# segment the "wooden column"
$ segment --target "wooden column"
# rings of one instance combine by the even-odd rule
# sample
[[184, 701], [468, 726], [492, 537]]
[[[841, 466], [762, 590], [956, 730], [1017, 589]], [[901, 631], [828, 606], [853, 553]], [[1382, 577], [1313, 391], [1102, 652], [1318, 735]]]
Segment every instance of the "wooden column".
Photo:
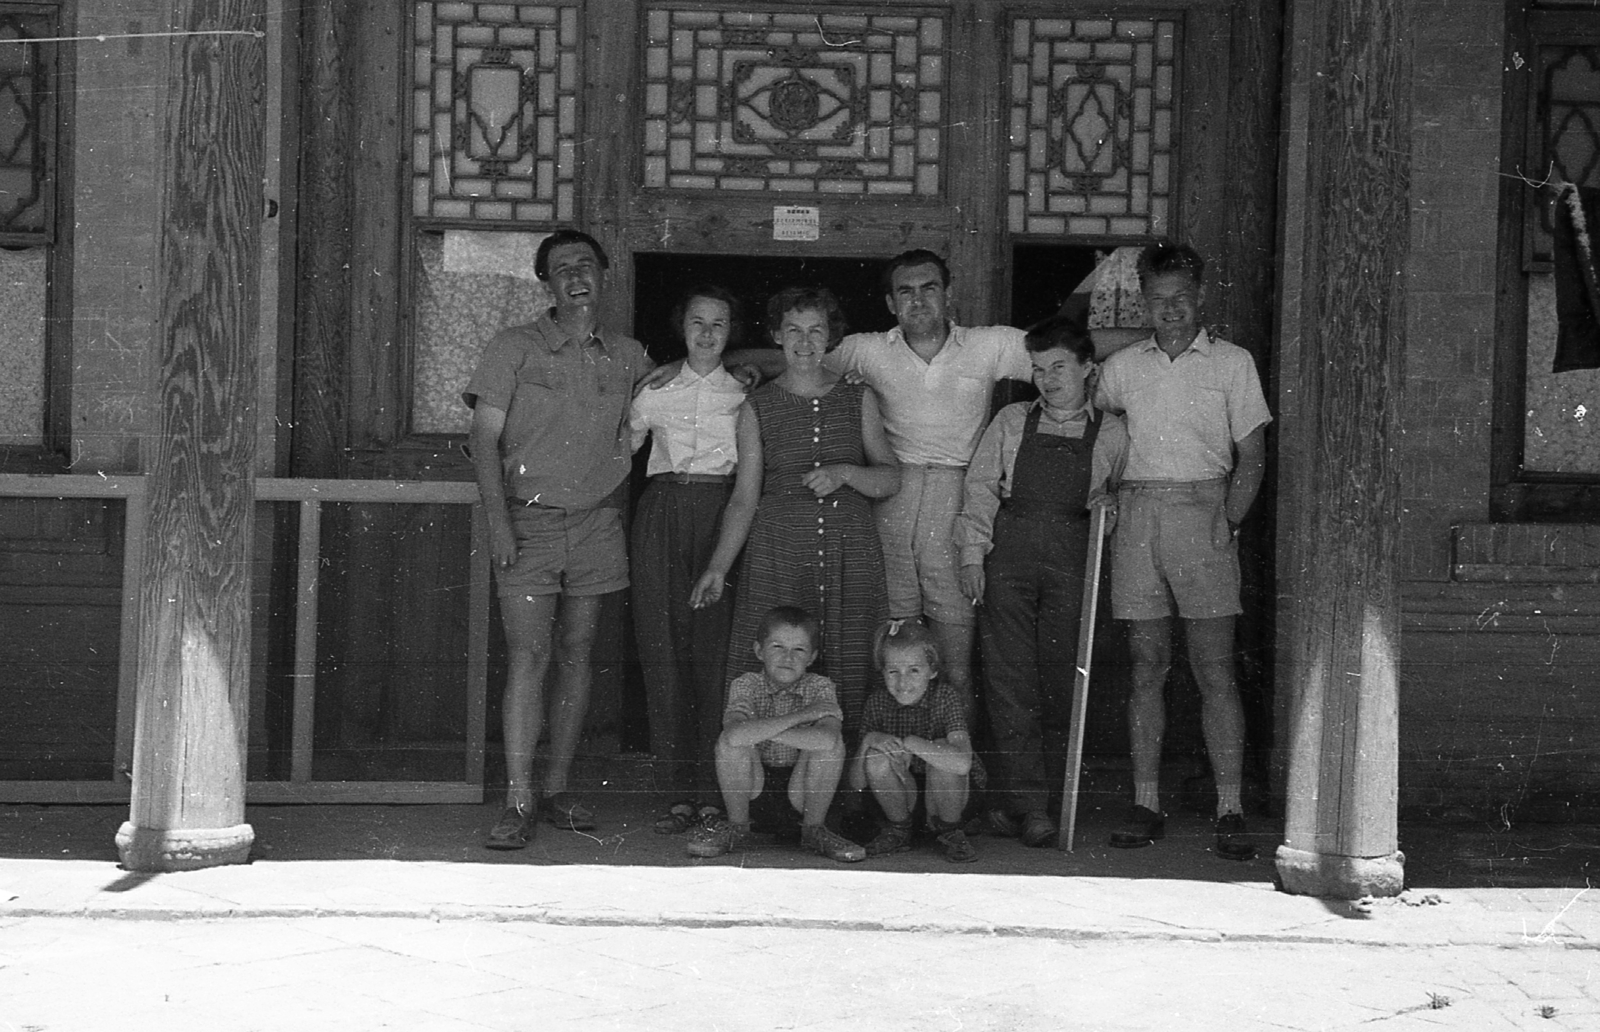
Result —
[[1297, 558], [1286, 649], [1291, 655], [1289, 721], [1286, 843], [1278, 849], [1277, 867], [1289, 892], [1346, 898], [1396, 894], [1403, 888], [1403, 857], [1396, 849], [1399, 619], [1396, 572], [1401, 505], [1396, 449], [1403, 374], [1403, 291], [1409, 232], [1410, 49], [1405, 0], [1293, 0], [1291, 64], [1291, 130], [1290, 177], [1286, 220], [1302, 223], [1298, 254], [1286, 255], [1286, 267], [1297, 268], [1296, 322], [1283, 328], [1298, 338], [1297, 368], [1283, 367], [1283, 385], [1298, 394], [1297, 449], [1302, 459], [1285, 491], [1292, 499], [1291, 541]]
[[257, 34], [175, 36], [165, 121], [165, 167], [159, 259], [162, 283], [157, 330], [159, 427], [148, 453], [150, 513], [144, 563], [131, 809], [115, 839], [126, 869], [158, 872], [246, 861], [254, 836], [244, 818], [244, 752], [248, 722], [249, 616], [248, 579], [256, 434], [259, 240], [263, 173], [264, 0], [172, 0], [169, 23], [176, 32]]

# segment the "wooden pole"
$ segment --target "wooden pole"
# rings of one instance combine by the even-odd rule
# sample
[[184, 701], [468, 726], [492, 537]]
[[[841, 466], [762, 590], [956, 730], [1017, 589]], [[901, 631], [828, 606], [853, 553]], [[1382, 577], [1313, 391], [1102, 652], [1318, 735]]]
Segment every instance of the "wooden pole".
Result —
[[1071, 724], [1058, 837], [1058, 849], [1073, 851], [1088, 697], [1108, 510], [1103, 506], [1096, 506], [1091, 519], [1090, 539], [1087, 550], [1072, 708]]
[[1404, 282], [1409, 240], [1410, 35], [1405, 0], [1293, 0], [1292, 76], [1305, 85], [1303, 212], [1285, 211], [1305, 224], [1297, 326], [1301, 361], [1282, 380], [1299, 395], [1301, 444], [1305, 470], [1289, 471], [1297, 505], [1289, 544], [1298, 558], [1290, 641], [1292, 671], [1290, 703], [1286, 841], [1276, 855], [1283, 886], [1289, 892], [1345, 898], [1397, 894], [1403, 887], [1403, 857], [1397, 850], [1397, 804], [1399, 605], [1396, 575], [1401, 508], [1398, 449], [1404, 342]]
[[244, 818], [245, 747], [248, 725], [249, 641], [248, 563], [252, 532], [256, 437], [259, 232], [263, 201], [264, 0], [172, 0], [169, 24], [175, 32], [196, 33], [174, 37], [167, 99], [159, 265], [163, 282], [158, 315], [159, 427], [149, 453], [150, 502], [139, 629], [137, 708], [130, 816], [115, 836], [123, 864], [129, 870], [162, 871], [244, 862], [254, 837]]

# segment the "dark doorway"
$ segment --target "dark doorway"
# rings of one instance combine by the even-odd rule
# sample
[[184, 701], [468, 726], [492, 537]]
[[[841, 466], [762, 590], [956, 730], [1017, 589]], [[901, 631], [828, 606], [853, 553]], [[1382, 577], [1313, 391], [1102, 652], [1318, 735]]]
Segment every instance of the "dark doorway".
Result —
[[634, 336], [644, 343], [656, 362], [669, 361], [683, 356], [669, 325], [671, 312], [685, 290], [707, 283], [722, 285], [743, 301], [745, 329], [744, 339], [729, 346], [771, 346], [764, 329], [765, 305], [773, 294], [790, 285], [816, 285], [828, 288], [837, 296], [844, 310], [850, 332], [887, 331], [895, 322], [885, 303], [879, 279], [882, 262], [875, 259], [639, 253], [635, 257], [635, 284]]
[[1099, 247], [1073, 244], [1018, 243], [1013, 246], [1011, 308], [1013, 325], [1027, 327], [1057, 312], [1077, 285], [1092, 272], [1098, 260], [1110, 251], [1112, 245]]

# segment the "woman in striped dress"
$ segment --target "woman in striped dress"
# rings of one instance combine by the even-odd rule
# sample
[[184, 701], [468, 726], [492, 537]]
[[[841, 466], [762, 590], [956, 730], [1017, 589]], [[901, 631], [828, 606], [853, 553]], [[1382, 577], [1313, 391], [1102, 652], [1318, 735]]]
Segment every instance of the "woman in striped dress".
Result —
[[872, 664], [872, 635], [887, 611], [883, 560], [870, 500], [892, 496], [899, 488], [899, 468], [885, 435], [875, 394], [866, 386], [847, 384], [823, 366], [822, 358], [844, 335], [843, 315], [833, 294], [822, 288], [792, 287], [778, 293], [768, 305], [768, 329], [788, 360], [785, 373], [752, 394], [740, 411], [738, 429], [739, 464], [733, 496], [726, 508], [717, 548], [692, 593], [692, 605], [705, 605], [720, 598], [727, 572], [744, 549], [729, 644], [726, 677], [761, 669], [752, 646], [762, 614], [779, 605], [796, 605], [818, 617], [823, 627], [821, 660], [813, 669], [835, 681], [848, 741], [854, 740]]

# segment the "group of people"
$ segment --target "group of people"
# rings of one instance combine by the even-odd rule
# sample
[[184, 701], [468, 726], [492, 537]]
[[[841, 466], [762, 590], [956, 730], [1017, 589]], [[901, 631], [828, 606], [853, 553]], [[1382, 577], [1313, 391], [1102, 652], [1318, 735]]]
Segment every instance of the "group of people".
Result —
[[[715, 284], [689, 289], [671, 317], [687, 358], [657, 369], [636, 341], [602, 328], [608, 255], [590, 235], [564, 228], [540, 244], [534, 273], [551, 287], [555, 305], [534, 323], [505, 330], [491, 341], [464, 395], [473, 409], [471, 448], [485, 509], [509, 654], [503, 714], [508, 799], [485, 845], [520, 849], [541, 819], [567, 830], [592, 830], [596, 814], [567, 784], [587, 705], [599, 596], [630, 585], [622, 517], [632, 453], [649, 440], [648, 483], [634, 519], [630, 574], [653, 749], [677, 796], [655, 828], [684, 835], [690, 856], [718, 856], [739, 849], [757, 827], [844, 863], [911, 848], [917, 806], [947, 860], [971, 862], [974, 788], [984, 790], [976, 819], [985, 832], [1051, 844], [1066, 750], [1091, 508], [1104, 506], [1112, 517], [1113, 615], [1131, 622], [1134, 803], [1110, 844], [1146, 847], [1164, 834], [1158, 787], [1173, 610], [1180, 617], [1203, 702], [1203, 729], [1218, 789], [1216, 853], [1234, 860], [1254, 857], [1242, 814], [1243, 715], [1233, 672], [1233, 620], [1240, 611], [1236, 534], [1260, 487], [1268, 413], [1251, 357], [1200, 325], [1204, 261], [1188, 246], [1153, 245], [1137, 257], [1146, 327], [1086, 329], [1081, 315], [1058, 315], [1030, 329], [958, 327], [949, 319], [950, 269], [937, 253], [914, 249], [887, 262], [882, 282], [894, 329], [848, 336], [837, 300], [822, 287], [787, 287], [768, 302], [764, 328], [778, 348], [727, 348], [743, 329], [739, 299]], [[835, 801], [879, 813], [864, 845], [840, 833]], [[1040, 396], [988, 416], [996, 383], [1031, 378]], [[542, 785], [533, 785], [534, 755], [548, 713], [551, 728]], [[972, 750], [980, 716], [986, 718], [991, 771]], [[982, 714], [972, 686], [972, 653], [982, 637]]]

